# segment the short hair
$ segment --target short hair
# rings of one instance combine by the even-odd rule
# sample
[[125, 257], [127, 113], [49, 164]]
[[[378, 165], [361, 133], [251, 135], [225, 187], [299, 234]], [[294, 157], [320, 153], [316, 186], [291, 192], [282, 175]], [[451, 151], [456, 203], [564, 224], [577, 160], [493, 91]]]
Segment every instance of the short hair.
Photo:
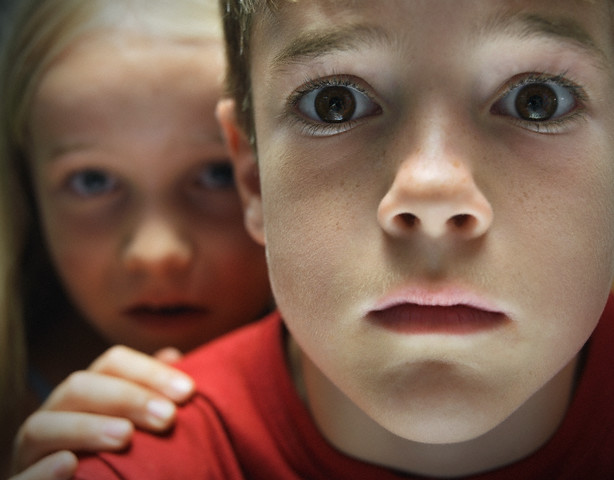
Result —
[[[219, 0], [222, 17], [226, 47], [226, 71], [225, 94], [236, 101], [236, 114], [238, 124], [247, 135], [251, 144], [255, 147], [255, 128], [253, 114], [250, 68], [251, 64], [251, 41], [254, 19], [257, 15], [275, 12], [284, 0], [223, 0]], [[614, 23], [614, 0], [607, 0], [611, 18]], [[598, 0], [583, 0], [593, 5]], [[295, 2], [299, 0], [285, 0], [287, 2]]]
[[237, 122], [239, 126], [247, 135], [251, 144], [255, 147], [255, 129], [253, 115], [250, 66], [250, 42], [253, 26], [253, 21], [256, 14], [274, 11], [278, 7], [281, 0], [220, 0], [220, 10], [222, 15], [225, 40], [226, 44], [226, 64], [225, 95], [235, 100]]

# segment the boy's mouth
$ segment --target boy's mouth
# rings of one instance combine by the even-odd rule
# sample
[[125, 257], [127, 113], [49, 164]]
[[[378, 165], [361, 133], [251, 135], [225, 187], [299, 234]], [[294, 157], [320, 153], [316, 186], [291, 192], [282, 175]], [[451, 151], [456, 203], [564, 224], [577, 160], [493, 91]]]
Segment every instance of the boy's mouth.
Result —
[[369, 319], [378, 325], [398, 333], [411, 334], [469, 334], [494, 328], [499, 326], [508, 319], [503, 313], [484, 310], [461, 304], [448, 306], [439, 306], [421, 305], [410, 303], [406, 303], [389, 307], [382, 310], [376, 310], [369, 313]]
[[456, 289], [446, 290], [434, 293], [416, 289], [410, 289], [397, 292], [382, 299], [368, 312], [367, 317], [370, 321], [379, 326], [398, 333], [411, 334], [453, 334], [458, 335], [475, 333], [499, 327], [510, 319], [492, 304], [473, 294]]

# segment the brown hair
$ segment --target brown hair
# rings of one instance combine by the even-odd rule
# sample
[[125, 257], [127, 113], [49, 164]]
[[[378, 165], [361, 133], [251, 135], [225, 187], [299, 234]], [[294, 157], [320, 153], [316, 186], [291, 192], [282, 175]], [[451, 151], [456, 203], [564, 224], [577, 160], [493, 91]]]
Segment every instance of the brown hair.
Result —
[[279, 4], [279, 0], [220, 0], [220, 10], [222, 14], [225, 40], [226, 44], [226, 94], [236, 102], [236, 112], [238, 124], [248, 136], [252, 145], [255, 145], [255, 138], [252, 103], [250, 65], [250, 39], [253, 27], [253, 21], [257, 14], [275, 11]]
[[[268, 13], [274, 13], [279, 7], [281, 0], [219, 0], [223, 20], [223, 24], [226, 47], [226, 95], [235, 100], [237, 120], [239, 125], [248, 136], [252, 145], [255, 146], [255, 129], [254, 125], [251, 86], [250, 63], [251, 59], [250, 52], [251, 44], [250, 40], [253, 29], [254, 19]], [[610, 18], [614, 17], [614, 0], [607, 0], [607, 4], [610, 10]], [[584, 0], [589, 3], [594, 4], [596, 0]]]

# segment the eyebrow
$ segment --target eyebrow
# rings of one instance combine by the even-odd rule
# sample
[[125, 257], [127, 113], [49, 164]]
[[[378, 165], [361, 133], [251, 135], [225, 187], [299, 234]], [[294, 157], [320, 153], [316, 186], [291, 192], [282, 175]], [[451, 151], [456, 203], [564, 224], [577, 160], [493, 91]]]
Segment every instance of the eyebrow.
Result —
[[273, 59], [272, 66], [274, 70], [280, 70], [286, 67], [300, 62], [314, 59], [334, 52], [355, 50], [362, 46], [368, 46], [379, 43], [391, 44], [388, 34], [382, 28], [361, 24], [352, 24], [339, 27], [336, 27], [334, 31], [322, 30], [307, 31], [298, 36]]
[[[272, 70], [282, 70], [290, 65], [314, 59], [335, 52], [356, 50], [362, 46], [371, 46], [378, 43], [390, 46], [397, 44], [383, 28], [362, 24], [351, 24], [344, 26], [337, 26], [334, 31], [322, 30], [317, 30], [305, 32], [297, 36], [279, 53], [275, 56], [272, 62]], [[502, 33], [517, 35], [523, 38], [541, 37], [565, 41], [587, 53], [598, 60], [600, 64], [607, 64], [606, 55], [597, 45], [589, 33], [577, 22], [573, 18], [559, 17], [547, 17], [535, 14], [523, 12], [504, 12], [493, 17], [483, 25], [478, 27], [473, 35], [478, 39]]]
[[484, 36], [495, 35], [499, 33], [518, 35], [522, 38], [550, 38], [568, 43], [578, 48], [585, 53], [594, 57], [601, 63], [606, 63], [606, 54], [598, 47], [593, 38], [582, 25], [572, 18], [566, 17], [549, 17], [526, 12], [504, 12], [493, 17], [483, 26], [477, 29], [477, 36]]

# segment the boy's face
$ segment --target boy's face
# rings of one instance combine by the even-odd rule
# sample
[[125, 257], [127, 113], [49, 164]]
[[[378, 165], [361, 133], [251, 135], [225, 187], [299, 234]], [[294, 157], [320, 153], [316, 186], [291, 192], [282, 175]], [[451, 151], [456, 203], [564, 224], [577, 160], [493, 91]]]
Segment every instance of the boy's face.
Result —
[[248, 184], [248, 225], [266, 245], [274, 294], [292, 335], [304, 354], [349, 398], [383, 426], [402, 437], [425, 442], [453, 442], [475, 437], [497, 425], [575, 358], [596, 325], [612, 282], [614, 233], [614, 98], [612, 26], [607, 2], [563, 1], [319, 1], [284, 3], [278, 15], [259, 18], [252, 37], [252, 83], [261, 192]]

